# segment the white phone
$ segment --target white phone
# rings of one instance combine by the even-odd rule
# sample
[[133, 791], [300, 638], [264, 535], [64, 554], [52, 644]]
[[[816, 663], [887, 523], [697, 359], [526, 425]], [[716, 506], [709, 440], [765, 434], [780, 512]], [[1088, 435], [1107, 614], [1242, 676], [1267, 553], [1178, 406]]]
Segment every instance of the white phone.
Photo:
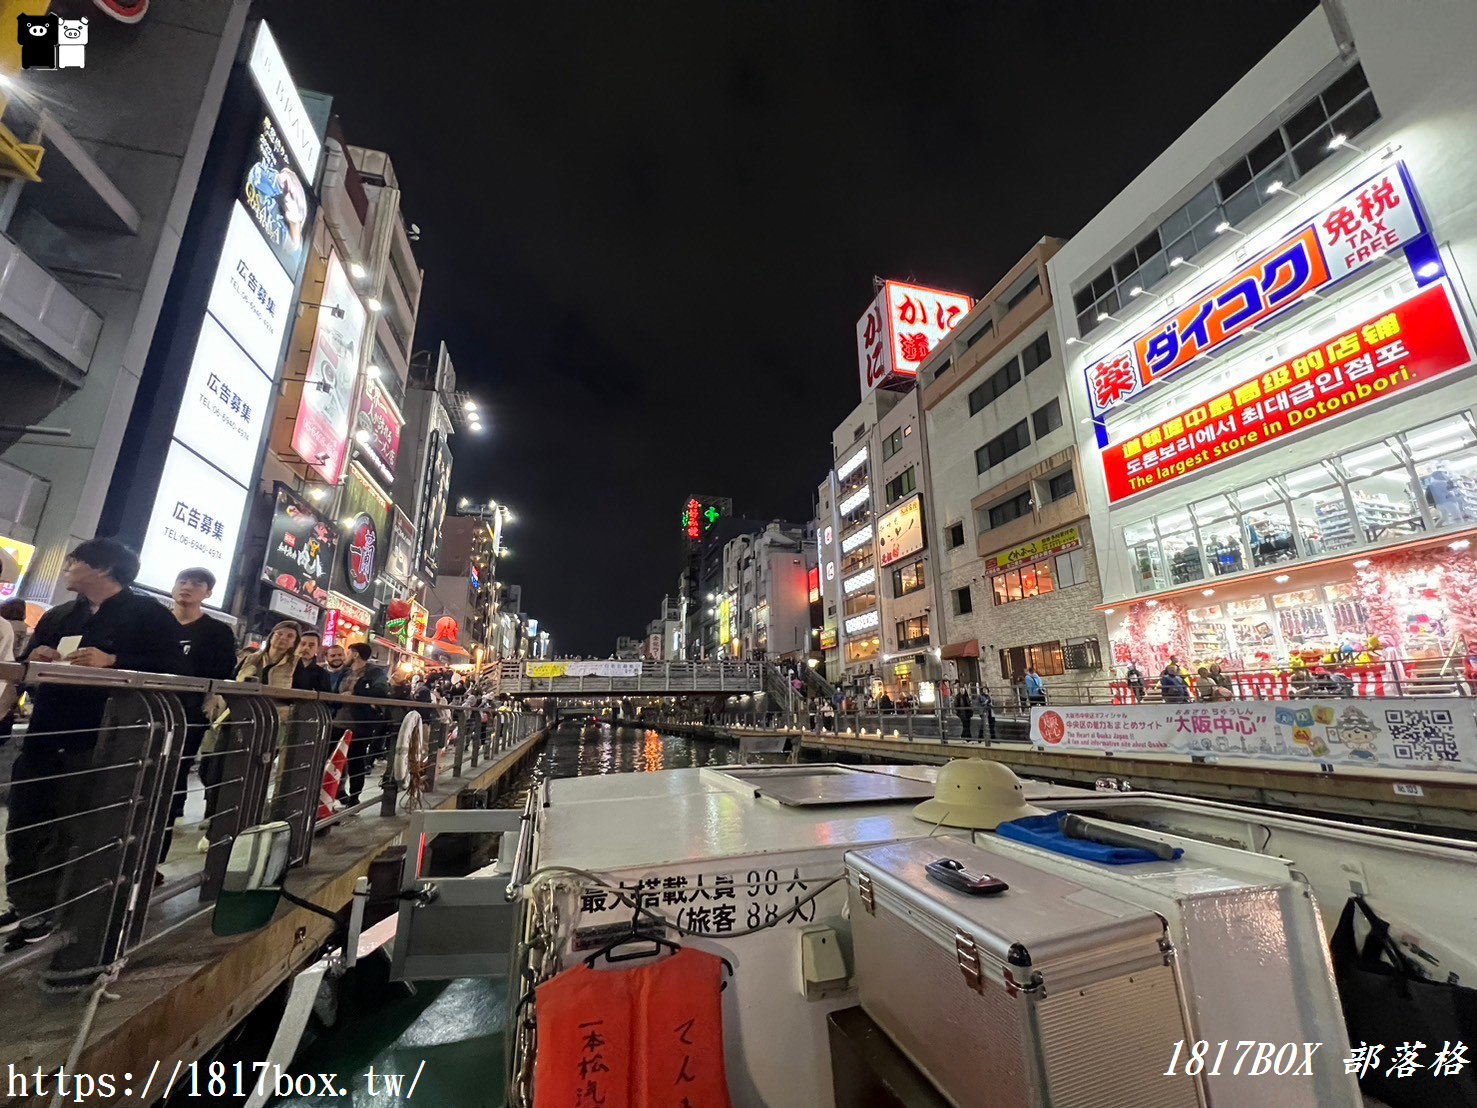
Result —
[[69, 656], [80, 648], [82, 635], [70, 635], [61, 638], [56, 648], [63, 661]]

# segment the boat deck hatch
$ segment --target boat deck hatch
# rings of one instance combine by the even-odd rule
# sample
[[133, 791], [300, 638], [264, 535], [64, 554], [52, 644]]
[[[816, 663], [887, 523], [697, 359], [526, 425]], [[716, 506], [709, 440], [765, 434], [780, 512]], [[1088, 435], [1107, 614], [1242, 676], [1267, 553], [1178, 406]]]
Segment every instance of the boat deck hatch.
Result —
[[931, 799], [935, 792], [932, 782], [836, 766], [819, 767], [759, 767], [725, 770], [726, 775], [753, 788], [755, 795], [770, 798], [782, 804], [794, 807], [875, 803]]

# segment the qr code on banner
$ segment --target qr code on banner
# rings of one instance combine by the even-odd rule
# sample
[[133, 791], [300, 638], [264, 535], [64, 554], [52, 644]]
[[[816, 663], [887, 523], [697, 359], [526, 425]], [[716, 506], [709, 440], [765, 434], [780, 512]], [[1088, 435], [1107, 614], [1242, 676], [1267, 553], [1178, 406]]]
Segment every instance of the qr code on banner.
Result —
[[1459, 761], [1453, 715], [1448, 709], [1386, 709], [1385, 721], [1390, 733], [1396, 759], [1427, 761]]

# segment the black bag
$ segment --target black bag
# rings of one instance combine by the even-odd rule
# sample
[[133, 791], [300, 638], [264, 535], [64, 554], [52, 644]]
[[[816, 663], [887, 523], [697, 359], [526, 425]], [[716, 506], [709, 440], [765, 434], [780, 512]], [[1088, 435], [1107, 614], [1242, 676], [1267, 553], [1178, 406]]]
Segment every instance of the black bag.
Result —
[[[1360, 1078], [1361, 1089], [1395, 1108], [1477, 1108], [1477, 1057], [1471, 1057], [1458, 1073], [1444, 1076], [1429, 1069], [1441, 1049], [1461, 1043], [1477, 1056], [1477, 990], [1426, 978], [1390, 935], [1388, 923], [1375, 914], [1361, 896], [1349, 899], [1330, 941], [1330, 953], [1352, 1047], [1381, 1044], [1379, 1061]], [[1424, 1042], [1417, 1059], [1420, 1065], [1408, 1078], [1385, 1073], [1398, 1060], [1402, 1044]], [[1356, 907], [1368, 921], [1371, 929], [1360, 950], [1356, 943], [1354, 926]]]

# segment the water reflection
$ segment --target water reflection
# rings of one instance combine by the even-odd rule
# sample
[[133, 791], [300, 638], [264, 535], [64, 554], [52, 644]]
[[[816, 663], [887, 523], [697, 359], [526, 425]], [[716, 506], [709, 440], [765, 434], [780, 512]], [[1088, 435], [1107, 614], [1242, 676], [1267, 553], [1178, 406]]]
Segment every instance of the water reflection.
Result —
[[607, 724], [591, 725], [585, 720], [563, 722], [549, 737], [539, 752], [499, 801], [500, 806], [520, 807], [528, 791], [544, 780], [632, 772], [654, 772], [667, 769], [731, 764], [737, 754], [732, 744], [703, 738], [664, 734], [656, 730]]

